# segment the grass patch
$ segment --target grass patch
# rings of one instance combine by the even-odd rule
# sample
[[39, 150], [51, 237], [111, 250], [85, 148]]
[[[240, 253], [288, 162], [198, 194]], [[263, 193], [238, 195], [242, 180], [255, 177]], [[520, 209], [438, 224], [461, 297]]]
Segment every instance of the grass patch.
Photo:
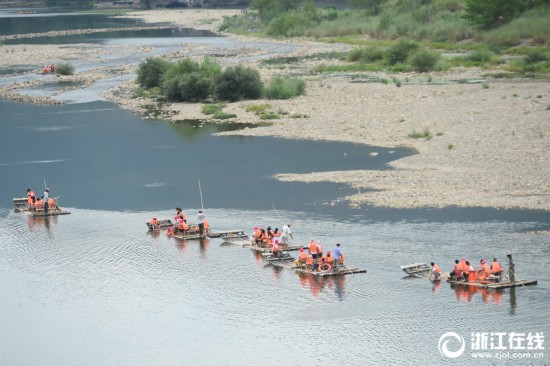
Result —
[[409, 139], [410, 138], [417, 139], [424, 138], [427, 140], [429, 140], [433, 137], [432, 133], [430, 133], [428, 129], [424, 129], [423, 132], [418, 132], [414, 130], [413, 131], [413, 132], [408, 134]]
[[236, 114], [230, 113], [226, 113], [222, 110], [221, 110], [214, 112], [213, 118], [216, 119], [224, 120], [227, 119], [236, 118], [237, 116]]
[[245, 111], [248, 112], [253, 112], [258, 115], [266, 112], [266, 110], [268, 110], [272, 108], [272, 105], [268, 103], [264, 104], [251, 104], [246, 106]]
[[270, 99], [288, 99], [305, 94], [306, 83], [303, 79], [277, 76], [277, 77], [272, 78], [268, 84], [264, 89], [265, 96]]
[[69, 63], [59, 63], [55, 68], [56, 73], [60, 75], [73, 75], [75, 71], [75, 66]]
[[222, 107], [218, 104], [206, 104], [202, 106], [202, 113], [208, 115], [214, 115], [214, 114], [222, 111]]

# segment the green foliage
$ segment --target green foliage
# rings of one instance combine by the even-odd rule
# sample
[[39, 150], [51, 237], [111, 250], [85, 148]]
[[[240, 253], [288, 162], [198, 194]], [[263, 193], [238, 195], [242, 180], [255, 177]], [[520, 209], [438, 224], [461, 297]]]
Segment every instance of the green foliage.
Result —
[[139, 64], [137, 74], [137, 81], [142, 88], [148, 89], [159, 86], [161, 85], [165, 73], [170, 67], [170, 63], [162, 59], [158, 58], [148, 58]]
[[548, 53], [543, 51], [543, 50], [538, 49], [535, 49], [527, 51], [526, 55], [524, 59], [525, 64], [532, 64], [540, 62], [548, 61], [550, 58]]
[[376, 62], [382, 60], [384, 57], [384, 51], [377, 47], [368, 47], [364, 48], [356, 48], [348, 53], [348, 60], [352, 62]]
[[267, 112], [265, 111], [272, 108], [272, 105], [268, 103], [264, 103], [266, 104], [251, 104], [246, 106], [245, 111], [248, 112], [255, 112], [255, 114], [261, 114]]
[[265, 88], [265, 96], [270, 99], [289, 99], [301, 95], [305, 95], [305, 89], [306, 83], [303, 79], [276, 76], [278, 77], [273, 77]]
[[218, 61], [214, 59], [207, 57], [206, 57], [201, 61], [200, 66], [200, 70], [201, 74], [207, 77], [211, 78], [215, 78], [222, 74], [222, 68]]
[[213, 118], [217, 119], [226, 120], [224, 119], [236, 118], [237, 116], [236, 114], [230, 113], [226, 113], [221, 110], [214, 112]]
[[193, 72], [179, 76], [178, 81], [178, 85], [181, 98], [176, 101], [195, 102], [199, 102], [205, 100], [210, 96], [213, 83], [213, 79], [199, 72]]
[[69, 63], [60, 63], [55, 66], [55, 72], [60, 75], [73, 75], [75, 70], [75, 66]]
[[208, 115], [212, 115], [219, 111], [223, 110], [222, 109], [219, 104], [204, 104], [202, 108], [202, 113]]
[[402, 40], [395, 45], [389, 48], [386, 53], [386, 57], [388, 65], [393, 65], [399, 63], [405, 63], [407, 60], [410, 54], [417, 50], [418, 46], [416, 43], [408, 41]]
[[379, 13], [380, 11], [380, 5], [385, 1], [383, 0], [348, 0], [347, 2], [349, 7], [353, 9], [359, 9], [375, 15]]
[[250, 3], [250, 8], [257, 11], [259, 15], [262, 22], [267, 23], [277, 16], [281, 14], [297, 8], [302, 1], [300, 0], [252, 0]]
[[434, 70], [436, 66], [438, 61], [440, 60], [441, 56], [438, 52], [431, 51], [423, 49], [414, 53], [411, 57], [410, 61], [411, 65], [415, 71], [421, 72], [425, 72]]
[[524, 0], [466, 0], [466, 12], [464, 16], [470, 23], [479, 26], [484, 29], [488, 29], [500, 26], [510, 21], [524, 11], [527, 7], [529, 2]]
[[249, 67], [245, 67], [241, 65], [231, 66], [226, 68], [221, 75], [217, 78], [215, 91], [216, 95], [219, 100], [234, 101], [249, 99], [257, 99], [261, 97], [263, 88], [263, 84], [260, 75], [258, 71]]
[[186, 58], [179, 60], [175, 64], [171, 64], [169, 68], [165, 71], [164, 80], [169, 80], [175, 77], [190, 73], [199, 71], [200, 67], [198, 63], [186, 57]]

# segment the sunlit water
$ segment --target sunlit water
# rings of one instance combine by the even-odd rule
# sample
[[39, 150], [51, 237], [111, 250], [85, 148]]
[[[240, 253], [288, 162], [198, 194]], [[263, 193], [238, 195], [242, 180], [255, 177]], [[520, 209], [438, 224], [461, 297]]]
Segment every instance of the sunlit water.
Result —
[[[153, 216], [170, 217], [173, 211], [143, 212], [121, 212], [75, 209], [71, 208], [72, 214], [44, 220], [2, 210], [0, 216], [0, 295], [3, 308], [0, 324], [5, 330], [0, 337], [0, 363], [8, 365], [132, 364], [149, 365], [216, 364], [225, 365], [248, 364], [280, 365], [296, 359], [301, 364], [434, 364], [453, 363], [439, 354], [437, 344], [439, 337], [447, 331], [456, 331], [468, 340], [471, 332], [523, 332], [548, 331], [548, 277], [547, 262], [550, 241], [548, 236], [519, 233], [533, 227], [533, 223], [488, 222], [480, 223], [383, 222], [369, 221], [350, 223], [309, 213], [279, 211], [282, 220], [292, 222], [296, 241], [305, 244], [313, 235], [329, 250], [339, 240], [351, 266], [366, 268], [368, 273], [323, 280], [298, 275], [290, 269], [269, 266], [249, 249], [236, 246], [223, 245], [220, 239], [184, 242], [176, 239], [147, 233], [145, 222]], [[503, 262], [505, 249], [517, 253], [517, 273], [521, 278], [539, 279], [539, 286], [500, 291], [458, 292], [445, 283], [433, 285], [426, 279], [405, 279], [398, 266], [409, 262], [434, 260], [448, 271], [454, 258], [464, 256], [473, 259], [498, 257]], [[256, 224], [276, 226], [281, 223], [273, 211], [206, 210], [213, 230], [249, 229]], [[192, 220], [197, 211], [193, 209], [186, 212]], [[462, 355], [462, 361], [468, 363], [472, 360]]]

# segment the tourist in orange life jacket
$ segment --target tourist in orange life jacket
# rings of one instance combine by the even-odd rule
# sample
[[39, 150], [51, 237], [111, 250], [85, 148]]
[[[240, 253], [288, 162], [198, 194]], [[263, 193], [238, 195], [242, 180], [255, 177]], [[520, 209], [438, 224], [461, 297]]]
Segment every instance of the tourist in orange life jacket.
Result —
[[279, 246], [278, 241], [275, 241], [272, 246], [272, 257], [281, 257], [281, 253], [282, 254]]
[[491, 271], [493, 275], [498, 276], [502, 275], [502, 274], [504, 271], [502, 267], [498, 261], [497, 262], [497, 258], [494, 258], [492, 263], [491, 266]]
[[254, 229], [254, 233], [253, 235], [254, 241], [256, 244], [256, 246], [259, 242], [260, 240], [261, 230], [257, 227], [259, 226], [255, 226]]
[[311, 269], [313, 266], [313, 264], [314, 260], [311, 254], [308, 254], [306, 258], [306, 266], [309, 266]]
[[267, 234], [264, 229], [261, 229], [260, 237], [259, 238], [259, 242], [260, 246], [265, 247], [265, 243], [267, 239]]
[[283, 233], [279, 232], [278, 228], [275, 228], [273, 232], [273, 237], [281, 237], [282, 234]]
[[166, 235], [171, 236], [175, 235], [174, 234], [174, 231], [172, 227], [168, 227], [166, 231]]
[[317, 244], [313, 238], [312, 238], [309, 244], [309, 255], [310, 253], [315, 260], [317, 257]]
[[156, 231], [160, 231], [160, 225], [158, 219], [155, 217], [153, 217], [151, 223], [152, 227], [153, 225], [153, 230]]
[[430, 280], [433, 274], [435, 280], [439, 280], [441, 275], [441, 271], [439, 266], [433, 262], [431, 262], [432, 269], [430, 275], [429, 274], [429, 278]]
[[34, 192], [29, 187], [27, 190], [27, 201], [29, 210], [32, 210], [33, 204], [33, 200], [35, 203], [36, 199], [36, 196]]
[[466, 261], [466, 265], [468, 266], [468, 282], [476, 282], [478, 278], [478, 273], [470, 263], [469, 261]]
[[465, 281], [469, 280], [468, 279], [469, 267], [468, 263], [465, 258], [462, 258], [459, 264], [459, 268], [462, 272], [462, 276]]
[[204, 221], [204, 229], [205, 235], [209, 234], [209, 223], [207, 218], [205, 218]]
[[458, 259], [456, 259], [455, 262], [455, 264], [453, 268], [453, 271], [450, 272], [450, 275], [451, 279], [456, 280], [460, 279], [462, 276], [462, 272], [461, 268], [463, 268], [458, 264], [460, 263]]
[[325, 259], [325, 262], [331, 265], [332, 266], [334, 261], [330, 251], [327, 251]]
[[317, 249], [317, 255], [319, 258], [323, 257], [323, 248], [319, 240], [316, 241]]
[[178, 229], [180, 232], [184, 232], [188, 230], [189, 228], [189, 226], [182, 220], [181, 219], [178, 223]]
[[489, 265], [487, 265], [485, 260], [483, 259], [480, 260], [480, 265], [478, 271], [480, 276], [480, 280], [482, 281], [484, 280], [491, 275], [491, 271]]
[[305, 248], [300, 248], [299, 252], [299, 256], [298, 259], [301, 264], [305, 264], [307, 260], [308, 255], [307, 254], [304, 249]]

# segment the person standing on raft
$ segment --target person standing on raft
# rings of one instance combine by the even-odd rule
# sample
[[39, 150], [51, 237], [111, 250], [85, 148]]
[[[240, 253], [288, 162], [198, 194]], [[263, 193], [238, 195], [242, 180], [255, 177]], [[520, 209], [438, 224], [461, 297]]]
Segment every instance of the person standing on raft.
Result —
[[288, 247], [289, 241], [290, 243], [289, 237], [293, 239], [293, 236], [290, 228], [292, 224], [288, 224], [283, 226], [281, 238], [282, 239], [281, 243], [282, 243], [284, 249], [287, 249]]
[[200, 210], [199, 211], [198, 218], [199, 234], [201, 237], [205, 236], [204, 229], [205, 214], [204, 214], [202, 209]]
[[49, 189], [47, 188], [45, 188], [44, 195], [43, 194], [44, 203], [43, 205], [44, 209], [44, 213], [46, 214], [48, 213], [49, 203]]
[[508, 261], [509, 279], [510, 282], [514, 283], [515, 281], [515, 264], [512, 257], [512, 253], [510, 252], [507, 253]]

